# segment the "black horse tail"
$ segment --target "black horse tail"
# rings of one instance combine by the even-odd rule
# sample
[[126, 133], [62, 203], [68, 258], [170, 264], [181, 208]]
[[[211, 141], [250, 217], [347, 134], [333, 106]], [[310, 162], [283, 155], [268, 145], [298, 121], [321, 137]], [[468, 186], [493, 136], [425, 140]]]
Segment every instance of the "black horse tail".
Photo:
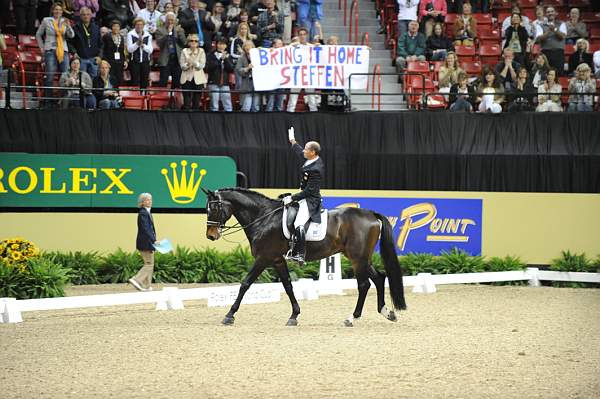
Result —
[[394, 244], [393, 229], [387, 217], [375, 212], [372, 213], [381, 221], [382, 226], [380, 238], [380, 253], [384, 264], [387, 277], [388, 277], [391, 296], [395, 309], [400, 310], [406, 309], [406, 304], [404, 296], [404, 290], [402, 272], [397, 256]]

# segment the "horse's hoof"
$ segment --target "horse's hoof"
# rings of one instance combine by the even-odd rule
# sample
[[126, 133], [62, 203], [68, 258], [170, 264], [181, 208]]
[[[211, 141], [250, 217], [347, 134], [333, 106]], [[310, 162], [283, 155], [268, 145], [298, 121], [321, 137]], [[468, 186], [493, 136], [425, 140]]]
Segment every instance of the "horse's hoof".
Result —
[[234, 317], [227, 317], [227, 316], [222, 320], [222, 324], [225, 325], [233, 325], [234, 323]]
[[397, 320], [398, 320], [394, 311], [390, 311], [388, 314], [387, 319], [393, 322], [397, 322]]
[[353, 322], [347, 319], [345, 320], [344, 321], [344, 326], [347, 327], [353, 327]]
[[297, 326], [298, 324], [298, 323], [297, 319], [289, 319], [286, 324], [286, 326]]

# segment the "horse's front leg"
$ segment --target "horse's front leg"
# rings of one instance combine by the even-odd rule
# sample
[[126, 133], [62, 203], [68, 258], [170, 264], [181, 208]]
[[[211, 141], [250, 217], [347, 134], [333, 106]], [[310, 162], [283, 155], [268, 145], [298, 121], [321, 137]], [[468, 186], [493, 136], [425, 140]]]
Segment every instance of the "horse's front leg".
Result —
[[265, 268], [265, 265], [257, 260], [254, 264], [252, 268], [242, 282], [239, 291], [238, 295], [234, 303], [225, 317], [222, 322], [222, 324], [227, 325], [232, 325], [234, 322], [234, 315], [238, 310], [244, 295], [251, 285], [255, 281]]
[[292, 307], [292, 313], [286, 325], [289, 326], [296, 326], [298, 323], [297, 318], [300, 313], [300, 308], [298, 303], [295, 297], [289, 274], [289, 270], [286, 263], [285, 259], [281, 258], [275, 265], [283, 286], [290, 300]]

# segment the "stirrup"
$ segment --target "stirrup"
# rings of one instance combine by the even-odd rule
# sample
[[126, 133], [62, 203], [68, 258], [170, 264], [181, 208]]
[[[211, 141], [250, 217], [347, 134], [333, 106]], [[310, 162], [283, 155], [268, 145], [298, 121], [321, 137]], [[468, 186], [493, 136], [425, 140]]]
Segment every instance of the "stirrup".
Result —
[[283, 257], [287, 260], [290, 260], [295, 262], [299, 264], [299, 266], [303, 266], [305, 262], [304, 257], [299, 254], [292, 254], [290, 249], [290, 251]]

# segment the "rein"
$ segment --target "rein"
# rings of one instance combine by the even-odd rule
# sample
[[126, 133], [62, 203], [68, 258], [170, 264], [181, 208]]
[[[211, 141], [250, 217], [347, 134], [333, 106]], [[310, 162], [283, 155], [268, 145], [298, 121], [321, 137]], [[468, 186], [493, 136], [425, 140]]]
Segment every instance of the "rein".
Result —
[[221, 231], [225, 231], [225, 233], [221, 233], [221, 238], [238, 232], [254, 225], [264, 219], [272, 215], [285, 207], [283, 205], [276, 208], [272, 211], [266, 214], [259, 217], [252, 222], [244, 226], [243, 226], [238, 222], [232, 226], [227, 226], [217, 221], [207, 221], [207, 226], [214, 226], [218, 227]]

